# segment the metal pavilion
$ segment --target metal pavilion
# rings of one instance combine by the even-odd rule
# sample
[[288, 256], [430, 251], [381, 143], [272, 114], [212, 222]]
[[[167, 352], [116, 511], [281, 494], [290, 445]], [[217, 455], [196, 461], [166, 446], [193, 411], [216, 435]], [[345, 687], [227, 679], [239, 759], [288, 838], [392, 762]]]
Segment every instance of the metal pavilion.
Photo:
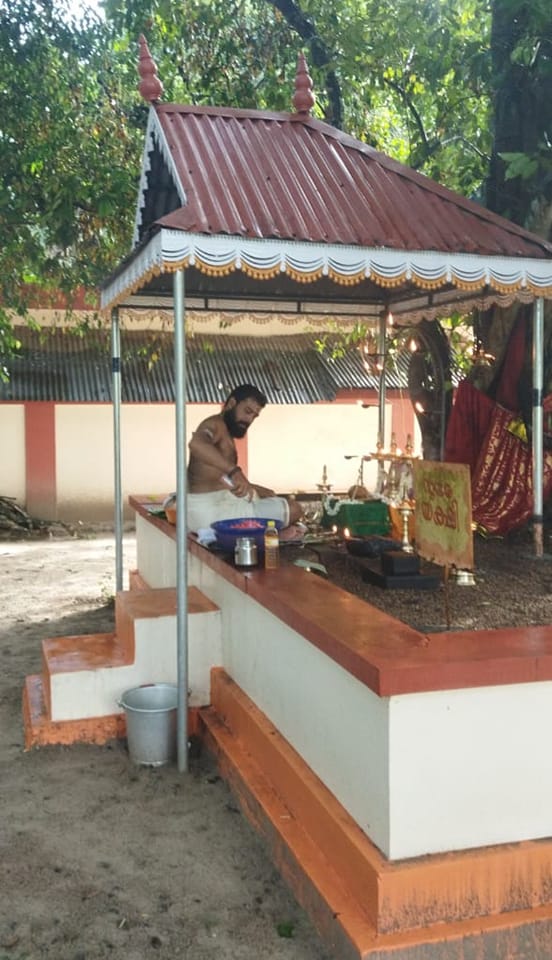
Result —
[[[313, 89], [303, 54], [299, 54], [292, 113], [281, 113], [160, 103], [163, 88], [144, 37], [140, 37], [140, 93], [150, 103], [132, 251], [102, 286], [101, 306], [111, 311], [117, 561], [117, 590], [122, 588], [122, 513], [120, 459], [120, 311], [154, 307], [171, 311], [174, 318], [177, 493], [181, 505], [186, 497], [185, 401], [185, 321], [187, 309], [273, 311], [296, 319], [310, 313], [334, 314], [378, 325], [380, 345], [385, 341], [385, 316], [391, 311], [397, 324], [434, 319], [452, 310], [467, 311], [520, 302], [533, 303], [534, 326], [533, 407], [533, 474], [543, 480], [542, 408], [544, 298], [552, 299], [552, 245], [311, 116]], [[187, 563], [185, 510], [179, 510], [177, 525], [178, 765], [187, 770], [187, 636]], [[533, 483], [537, 551], [542, 549], [542, 482]]]

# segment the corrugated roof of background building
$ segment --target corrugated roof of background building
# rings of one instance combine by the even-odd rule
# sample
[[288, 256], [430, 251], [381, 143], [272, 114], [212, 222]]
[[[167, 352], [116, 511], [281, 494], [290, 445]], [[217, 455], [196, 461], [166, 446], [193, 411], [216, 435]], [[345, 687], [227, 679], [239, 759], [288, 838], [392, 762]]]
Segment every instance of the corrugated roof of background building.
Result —
[[[220, 403], [239, 382], [253, 382], [265, 393], [271, 403], [299, 404], [333, 400], [340, 390], [378, 389], [378, 377], [367, 374], [357, 349], [333, 357], [331, 347], [321, 352], [317, 349], [315, 333], [263, 337], [197, 334], [187, 338], [186, 381], [188, 402]], [[82, 337], [66, 329], [45, 329], [39, 332], [23, 326], [15, 331], [22, 344], [21, 352], [5, 361], [10, 375], [9, 383], [0, 383], [0, 401], [110, 402], [112, 397], [110, 332], [104, 329], [92, 329]], [[172, 332], [121, 330], [121, 389], [123, 403], [174, 402], [174, 364]], [[405, 352], [386, 374], [387, 387], [407, 389], [408, 356]]]

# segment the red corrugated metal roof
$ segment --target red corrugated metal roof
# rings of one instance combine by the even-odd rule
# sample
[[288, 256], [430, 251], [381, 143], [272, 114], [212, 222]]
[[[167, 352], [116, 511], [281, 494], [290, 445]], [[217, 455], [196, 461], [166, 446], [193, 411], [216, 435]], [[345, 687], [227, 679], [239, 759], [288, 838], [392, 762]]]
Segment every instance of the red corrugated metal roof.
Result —
[[195, 233], [407, 250], [429, 250], [503, 257], [550, 258], [552, 245], [328, 125], [305, 115], [156, 103], [154, 108], [187, 202], [158, 221], [160, 226]]

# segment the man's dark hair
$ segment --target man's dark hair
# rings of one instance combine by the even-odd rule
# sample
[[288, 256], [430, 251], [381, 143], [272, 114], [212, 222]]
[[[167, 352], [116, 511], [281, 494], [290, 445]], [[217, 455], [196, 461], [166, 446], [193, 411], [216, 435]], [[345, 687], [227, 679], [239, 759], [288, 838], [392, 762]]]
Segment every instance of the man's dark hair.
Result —
[[256, 387], [250, 384], [241, 384], [234, 388], [227, 398], [226, 403], [232, 398], [236, 400], [236, 404], [248, 399], [253, 399], [260, 407], [265, 407], [268, 401], [266, 396]]

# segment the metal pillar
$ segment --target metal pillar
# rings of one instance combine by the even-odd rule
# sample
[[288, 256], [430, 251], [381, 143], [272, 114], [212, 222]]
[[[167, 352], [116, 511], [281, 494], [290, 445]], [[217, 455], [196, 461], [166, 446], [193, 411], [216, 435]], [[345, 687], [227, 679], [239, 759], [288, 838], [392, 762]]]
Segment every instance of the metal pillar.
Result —
[[534, 304], [533, 317], [533, 384], [532, 407], [532, 456], [533, 478], [533, 519], [535, 554], [538, 558], [543, 556], [543, 354], [544, 332], [544, 302], [542, 298], [537, 298]]
[[178, 696], [177, 719], [177, 756], [178, 770], [185, 773], [188, 769], [188, 633], [187, 533], [186, 514], [186, 403], [185, 368], [185, 317], [184, 272], [181, 268], [175, 272], [173, 281], [174, 309], [175, 416], [176, 422], [176, 472], [177, 512], [176, 535], [177, 560], [176, 569], [177, 591], [177, 676]]
[[[378, 424], [377, 447], [378, 453], [382, 453], [385, 448], [385, 412], [386, 390], [386, 339], [387, 311], [382, 311], [379, 316], [377, 341], [378, 361], [380, 365], [378, 389]], [[383, 491], [385, 482], [385, 464], [383, 460], [379, 458], [377, 466], [377, 475], [376, 488], [380, 495]]]
[[379, 318], [378, 335], [378, 355], [381, 366], [379, 379], [378, 398], [378, 442], [385, 446], [385, 413], [386, 391], [386, 373], [385, 369], [386, 357], [387, 311], [382, 311]]
[[113, 421], [114, 457], [114, 519], [115, 541], [115, 568], [116, 592], [122, 591], [123, 587], [123, 515], [121, 469], [121, 372], [120, 349], [120, 334], [118, 308], [114, 308], [111, 312], [111, 341], [112, 363], [112, 399]]

